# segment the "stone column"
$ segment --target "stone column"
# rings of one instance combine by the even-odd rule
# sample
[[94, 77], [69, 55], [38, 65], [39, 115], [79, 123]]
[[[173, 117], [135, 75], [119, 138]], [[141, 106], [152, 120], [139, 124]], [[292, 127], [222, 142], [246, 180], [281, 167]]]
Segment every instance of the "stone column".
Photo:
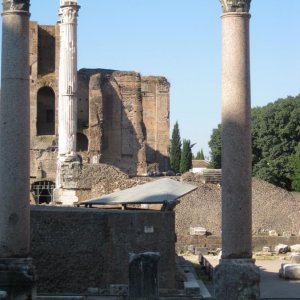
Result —
[[220, 263], [215, 272], [215, 287], [216, 299], [228, 300], [237, 299], [259, 299], [259, 272], [252, 259], [252, 226], [251, 163], [251, 120], [250, 71], [249, 38], [249, 24], [250, 16], [249, 12], [251, 0], [221, 0], [223, 12], [222, 19], [222, 257]]
[[[59, 74], [59, 80], [58, 121], [58, 153], [57, 168], [56, 189], [54, 192], [54, 201], [62, 204], [71, 205], [78, 200], [74, 189], [72, 189], [73, 185], [72, 178], [72, 170], [78, 166], [79, 162], [76, 153], [77, 114], [77, 19], [79, 7], [76, 0], [60, 0], [60, 51]], [[68, 176], [68, 182], [64, 181]]]
[[59, 158], [61, 162], [74, 160], [76, 157], [76, 144], [77, 122], [77, 19], [79, 7], [77, 4], [77, 0], [60, 0], [60, 47], [59, 82], [59, 114], [58, 135], [59, 133], [58, 148]]
[[4, 299], [24, 300], [31, 299], [31, 292], [33, 281], [31, 261], [28, 257], [30, 245], [30, 221], [29, 190], [30, 186], [29, 175], [29, 109], [30, 105], [29, 98], [29, 0], [3, 0], [2, 27], [2, 60], [1, 83], [0, 118], [0, 234], [0, 293]]

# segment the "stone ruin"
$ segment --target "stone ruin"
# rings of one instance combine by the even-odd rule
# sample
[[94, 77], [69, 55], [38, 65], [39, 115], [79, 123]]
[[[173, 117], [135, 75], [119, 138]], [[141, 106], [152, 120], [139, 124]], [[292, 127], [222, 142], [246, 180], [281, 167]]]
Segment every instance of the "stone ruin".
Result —
[[[77, 112], [77, 142], [76, 151], [81, 162], [85, 169], [90, 167], [94, 169], [98, 164], [106, 164], [117, 168], [129, 176], [145, 174], [153, 164], [157, 164], [160, 171], [167, 171], [169, 167], [168, 155], [169, 133], [169, 93], [170, 85], [166, 78], [157, 76], [143, 76], [136, 72], [108, 70], [102, 69], [82, 69], [78, 71]], [[59, 70], [60, 38], [59, 25], [47, 26], [40, 25], [36, 22], [30, 22], [30, 123], [30, 174], [33, 192], [40, 186], [40, 192], [48, 196], [39, 202], [49, 202], [51, 197], [57, 172], [58, 140], [58, 92]], [[80, 189], [75, 178], [71, 188], [77, 188], [78, 192], [89, 189], [80, 183]], [[86, 193], [86, 200], [92, 196]], [[74, 173], [66, 176], [74, 177]]]

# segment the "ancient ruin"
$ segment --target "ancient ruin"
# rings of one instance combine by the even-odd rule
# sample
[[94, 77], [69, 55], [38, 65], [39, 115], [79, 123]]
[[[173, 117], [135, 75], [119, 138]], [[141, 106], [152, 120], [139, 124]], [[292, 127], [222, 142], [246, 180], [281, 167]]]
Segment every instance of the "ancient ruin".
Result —
[[[103, 168], [99, 164], [106, 164], [116, 168], [128, 175], [140, 175], [146, 173], [149, 168], [162, 171], [168, 170], [169, 119], [169, 91], [170, 85], [166, 78], [154, 76], [142, 76], [136, 72], [119, 71], [99, 69], [83, 69], [78, 71], [77, 110], [76, 155], [78, 159], [67, 164], [71, 164], [73, 168], [64, 168], [59, 179], [69, 191], [68, 197], [73, 198], [75, 189], [77, 197], [80, 192], [91, 188], [76, 180], [78, 173], [83, 174], [90, 168], [94, 173], [98, 165], [99, 173]], [[30, 149], [31, 157], [30, 164], [32, 188], [36, 197], [36, 203], [50, 202], [52, 198], [52, 191], [55, 185], [56, 173], [56, 164], [58, 152], [59, 143], [58, 136], [60, 136], [58, 122], [59, 115], [58, 84], [59, 79], [60, 35], [59, 25], [51, 26], [42, 26], [34, 22], [30, 22], [30, 66], [31, 74], [30, 88], [31, 138]], [[79, 196], [79, 200], [90, 198], [95, 195], [85, 193], [85, 198]]]

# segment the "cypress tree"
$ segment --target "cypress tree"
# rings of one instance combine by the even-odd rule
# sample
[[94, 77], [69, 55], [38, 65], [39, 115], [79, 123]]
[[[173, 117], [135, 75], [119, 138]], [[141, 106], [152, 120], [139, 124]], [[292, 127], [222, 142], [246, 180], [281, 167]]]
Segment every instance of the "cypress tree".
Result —
[[181, 151], [181, 141], [179, 127], [178, 123], [176, 120], [172, 133], [172, 137], [170, 145], [170, 161], [171, 169], [176, 173], [178, 173], [180, 169]]
[[180, 172], [183, 173], [187, 172], [188, 171], [192, 168], [192, 153], [191, 148], [195, 145], [191, 145], [190, 140], [184, 138], [183, 143], [181, 156], [180, 167]]

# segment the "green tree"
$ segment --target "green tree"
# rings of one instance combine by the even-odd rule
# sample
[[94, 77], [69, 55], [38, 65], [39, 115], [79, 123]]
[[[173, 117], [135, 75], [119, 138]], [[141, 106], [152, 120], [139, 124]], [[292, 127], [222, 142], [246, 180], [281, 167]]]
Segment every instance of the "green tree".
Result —
[[291, 189], [295, 191], [300, 192], [300, 143], [298, 143], [298, 145], [296, 149], [296, 153], [295, 154], [290, 156], [289, 159], [289, 163], [290, 171], [289, 178], [291, 181]]
[[204, 160], [205, 159], [203, 151], [203, 149], [200, 149], [202, 150], [197, 152], [195, 157], [193, 157], [193, 159], [200, 160]]
[[[256, 107], [251, 110], [252, 128], [252, 151], [253, 173], [254, 176], [286, 189], [298, 190], [300, 171], [300, 106], [300, 95], [293, 97], [288, 97], [285, 99], [281, 99], [262, 107]], [[209, 144], [211, 151], [211, 166], [215, 168], [221, 167], [221, 128], [218, 124], [218, 128], [213, 130]]]
[[174, 172], [178, 173], [180, 170], [181, 150], [181, 142], [179, 126], [177, 121], [176, 120], [172, 133], [172, 138], [170, 142], [170, 162], [171, 168]]
[[181, 155], [180, 168], [180, 172], [183, 173], [187, 172], [188, 171], [192, 168], [192, 147], [196, 144], [192, 144], [191, 146], [190, 140], [186, 139], [183, 139], [182, 150]]
[[210, 166], [212, 168], [218, 169], [221, 168], [221, 125], [219, 124], [217, 128], [213, 130], [210, 141], [209, 142], [209, 146], [211, 150], [210, 155], [211, 155]]

